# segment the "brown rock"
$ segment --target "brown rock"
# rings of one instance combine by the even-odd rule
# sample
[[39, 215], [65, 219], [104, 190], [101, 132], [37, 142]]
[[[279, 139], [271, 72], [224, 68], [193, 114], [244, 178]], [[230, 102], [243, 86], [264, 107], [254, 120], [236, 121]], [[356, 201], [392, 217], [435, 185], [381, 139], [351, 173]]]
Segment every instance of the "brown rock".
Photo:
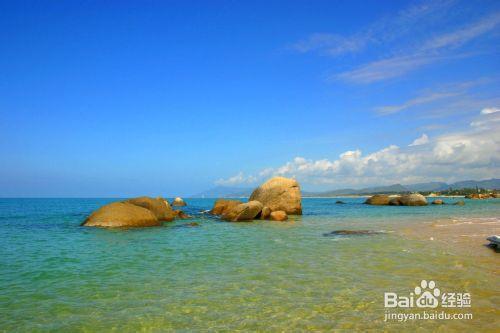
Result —
[[435, 205], [440, 205], [444, 204], [443, 200], [439, 199], [437, 199], [433, 201], [432, 204]]
[[187, 205], [182, 198], [178, 197], [176, 197], [172, 202], [171, 206], [185, 206]]
[[93, 212], [84, 222], [82, 225], [86, 226], [105, 227], [142, 227], [159, 226], [161, 224], [151, 210], [126, 202], [115, 202], [106, 205]]
[[238, 200], [217, 199], [211, 211], [210, 210], [210, 214], [217, 215], [222, 215], [230, 210], [236, 206], [243, 203], [242, 201]]
[[453, 204], [455, 205], [464, 206], [465, 204], [465, 202], [461, 200], [462, 201], [458, 201]]
[[284, 221], [288, 219], [288, 217], [285, 211], [273, 211], [270, 215], [270, 219], [274, 221]]
[[365, 204], [376, 205], [388, 205], [390, 200], [390, 197], [387, 195], [377, 194], [368, 198], [365, 202]]
[[263, 206], [260, 202], [254, 200], [249, 202], [240, 204], [234, 207], [222, 215], [222, 219], [235, 222], [242, 221], [247, 221], [255, 219], [262, 210]]
[[263, 206], [260, 217], [262, 219], [268, 219], [271, 213], [271, 209], [269, 207], [265, 206], [264, 208]]
[[401, 197], [399, 196], [395, 196], [397, 197], [391, 197], [389, 201], [389, 205], [394, 206], [398, 206], [402, 205], [401, 201], [400, 200]]
[[287, 214], [296, 215], [302, 215], [301, 197], [300, 186], [296, 180], [282, 177], [274, 177], [267, 181], [256, 189], [254, 190], [249, 199], [251, 201], [260, 201], [263, 205], [268, 207], [273, 211], [284, 210]]
[[400, 201], [401, 205], [408, 206], [423, 206], [427, 205], [427, 201], [425, 197], [423, 195], [416, 193], [413, 194], [403, 195], [399, 198], [399, 203]]
[[160, 197], [155, 199], [145, 196], [143, 197], [134, 198], [124, 201], [137, 206], [145, 208], [151, 211], [156, 217], [160, 221], [173, 221], [174, 217], [174, 214], [170, 206], [167, 201]]

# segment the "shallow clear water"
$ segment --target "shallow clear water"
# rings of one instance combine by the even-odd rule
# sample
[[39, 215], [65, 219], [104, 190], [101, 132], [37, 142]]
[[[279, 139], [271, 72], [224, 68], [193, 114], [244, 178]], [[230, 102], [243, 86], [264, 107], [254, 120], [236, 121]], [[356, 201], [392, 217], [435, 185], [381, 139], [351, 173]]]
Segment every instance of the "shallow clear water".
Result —
[[[182, 209], [196, 218], [166, 224], [162, 227], [127, 230], [110, 230], [81, 227], [80, 224], [91, 211], [115, 199], [0, 199], [0, 330], [11, 331], [194, 330], [231, 331], [235, 330], [262, 331], [330, 331], [334, 329], [388, 329], [413, 331], [417, 328], [440, 330], [476, 330], [498, 329], [500, 294], [498, 263], [499, 254], [483, 246], [472, 243], [465, 252], [460, 246], [449, 247], [440, 242], [429, 241], [426, 227], [432, 222], [446, 223], [458, 220], [474, 221], [487, 217], [495, 224], [500, 214], [500, 200], [466, 201], [466, 206], [382, 207], [362, 205], [363, 198], [344, 198], [345, 205], [334, 204], [337, 199], [303, 199], [304, 215], [285, 222], [226, 223], [198, 213], [212, 207], [213, 199], [187, 199], [188, 206]], [[471, 293], [473, 320], [384, 322], [384, 291], [410, 292], [422, 279], [435, 280], [442, 289]], [[338, 229], [366, 229], [384, 231], [388, 233], [368, 236], [327, 237], [323, 234]], [[201, 223], [199, 227], [181, 227], [192, 220]], [[459, 199], [444, 199], [451, 203]]]

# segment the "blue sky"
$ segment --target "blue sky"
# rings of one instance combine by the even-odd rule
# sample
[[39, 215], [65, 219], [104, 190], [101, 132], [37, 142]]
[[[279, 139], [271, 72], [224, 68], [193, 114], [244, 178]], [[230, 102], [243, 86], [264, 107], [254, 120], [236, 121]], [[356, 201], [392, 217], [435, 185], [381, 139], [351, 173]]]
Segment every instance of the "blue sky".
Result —
[[0, 153], [0, 196], [82, 196], [189, 195], [217, 185], [249, 187], [273, 175], [296, 177], [305, 189], [314, 190], [383, 184], [492, 178], [500, 176], [500, 42], [500, 3], [496, 1], [358, 1], [135, 1], [69, 1], [65, 2], [13, 1], [0, 3]]

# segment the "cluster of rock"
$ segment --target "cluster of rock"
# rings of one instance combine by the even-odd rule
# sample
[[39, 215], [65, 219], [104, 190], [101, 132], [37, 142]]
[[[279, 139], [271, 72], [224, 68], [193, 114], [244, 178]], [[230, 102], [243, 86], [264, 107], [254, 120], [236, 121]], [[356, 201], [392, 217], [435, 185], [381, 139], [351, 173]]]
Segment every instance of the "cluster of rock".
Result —
[[114, 202], [103, 206], [91, 214], [82, 224], [83, 226], [106, 227], [141, 227], [160, 226], [164, 222], [170, 222], [177, 218], [189, 218], [189, 216], [180, 210], [173, 210], [168, 202], [161, 197], [153, 198], [144, 196], [142, 197], [134, 198], [119, 202]]
[[466, 194], [465, 198], [470, 199], [487, 199], [496, 198], [500, 198], [500, 193], [475, 193], [467, 195]]
[[404, 206], [424, 206], [428, 204], [426, 198], [420, 194], [415, 193], [413, 194], [409, 194], [398, 196], [393, 196], [378, 194], [368, 198], [365, 202], [366, 204], [375, 205], [381, 205]]
[[[425, 206], [428, 204], [426, 199], [423, 195], [416, 193], [412, 194], [397, 196], [392, 196], [380, 194], [374, 195], [368, 198], [365, 202], [365, 204], [376, 205], [407, 206]], [[443, 205], [446, 203], [441, 199], [436, 199], [431, 203], [434, 205]], [[458, 201], [453, 204], [462, 206], [465, 205], [465, 201]]]
[[[302, 214], [300, 187], [296, 180], [280, 177], [276, 177], [269, 180], [253, 191], [247, 203], [237, 200], [218, 199], [209, 213], [220, 216], [223, 220], [236, 222], [241, 221], [250, 221], [256, 219], [262, 219], [278, 221], [284, 221], [288, 219], [288, 215], [298, 215]], [[173, 210], [171, 206], [187, 206], [183, 199], [178, 197], [173, 200], [171, 205], [164, 198], [139, 197], [119, 202], [114, 202], [103, 206], [91, 214], [82, 224], [83, 226], [106, 227], [141, 227], [160, 226], [164, 222], [170, 222], [176, 218], [183, 219], [192, 217], [179, 210]]]
[[214, 215], [220, 215], [223, 220], [234, 222], [247, 221], [258, 219], [278, 221], [284, 221], [288, 219], [288, 215], [302, 215], [300, 186], [296, 180], [282, 177], [274, 177], [263, 184], [253, 191], [248, 202], [245, 203], [239, 200], [234, 200], [218, 199], [215, 203], [210, 213]]

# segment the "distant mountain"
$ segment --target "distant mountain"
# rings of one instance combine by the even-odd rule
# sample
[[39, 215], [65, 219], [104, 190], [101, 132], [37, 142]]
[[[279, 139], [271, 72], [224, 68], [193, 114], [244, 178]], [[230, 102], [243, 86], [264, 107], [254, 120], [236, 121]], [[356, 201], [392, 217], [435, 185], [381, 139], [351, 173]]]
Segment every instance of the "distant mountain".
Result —
[[448, 189], [451, 186], [446, 183], [442, 182], [430, 182], [426, 183], [422, 183], [406, 185], [405, 186], [407, 189], [413, 192], [424, 191], [440, 191]]
[[449, 185], [454, 189], [471, 188], [475, 188], [476, 186], [480, 188], [491, 189], [500, 189], [500, 179], [491, 179], [487, 180], [477, 181], [472, 180], [456, 182], [456, 183]]
[[373, 187], [360, 189], [342, 189], [330, 191], [322, 192], [303, 192], [303, 197], [313, 197], [318, 196], [325, 197], [343, 195], [359, 195], [379, 193], [393, 193], [408, 192], [409, 190], [404, 186], [400, 184], [393, 184], [395, 185]]
[[[468, 180], [449, 184], [442, 182], [434, 182], [411, 184], [406, 185], [396, 184], [385, 186], [381, 186], [358, 189], [341, 189], [318, 192], [302, 191], [302, 197], [329, 197], [345, 195], [357, 195], [380, 194], [390, 194], [410, 192], [434, 192], [447, 190], [451, 188], [454, 189], [475, 188], [476, 186], [480, 188], [500, 190], [500, 179], [491, 179], [482, 181]], [[209, 190], [192, 196], [199, 198], [219, 198], [242, 197], [249, 197], [254, 188], [243, 188], [219, 186]]]
[[190, 197], [199, 198], [221, 198], [242, 197], [249, 197], [254, 188], [242, 188], [234, 187], [218, 186], [203, 192], [196, 194]]

